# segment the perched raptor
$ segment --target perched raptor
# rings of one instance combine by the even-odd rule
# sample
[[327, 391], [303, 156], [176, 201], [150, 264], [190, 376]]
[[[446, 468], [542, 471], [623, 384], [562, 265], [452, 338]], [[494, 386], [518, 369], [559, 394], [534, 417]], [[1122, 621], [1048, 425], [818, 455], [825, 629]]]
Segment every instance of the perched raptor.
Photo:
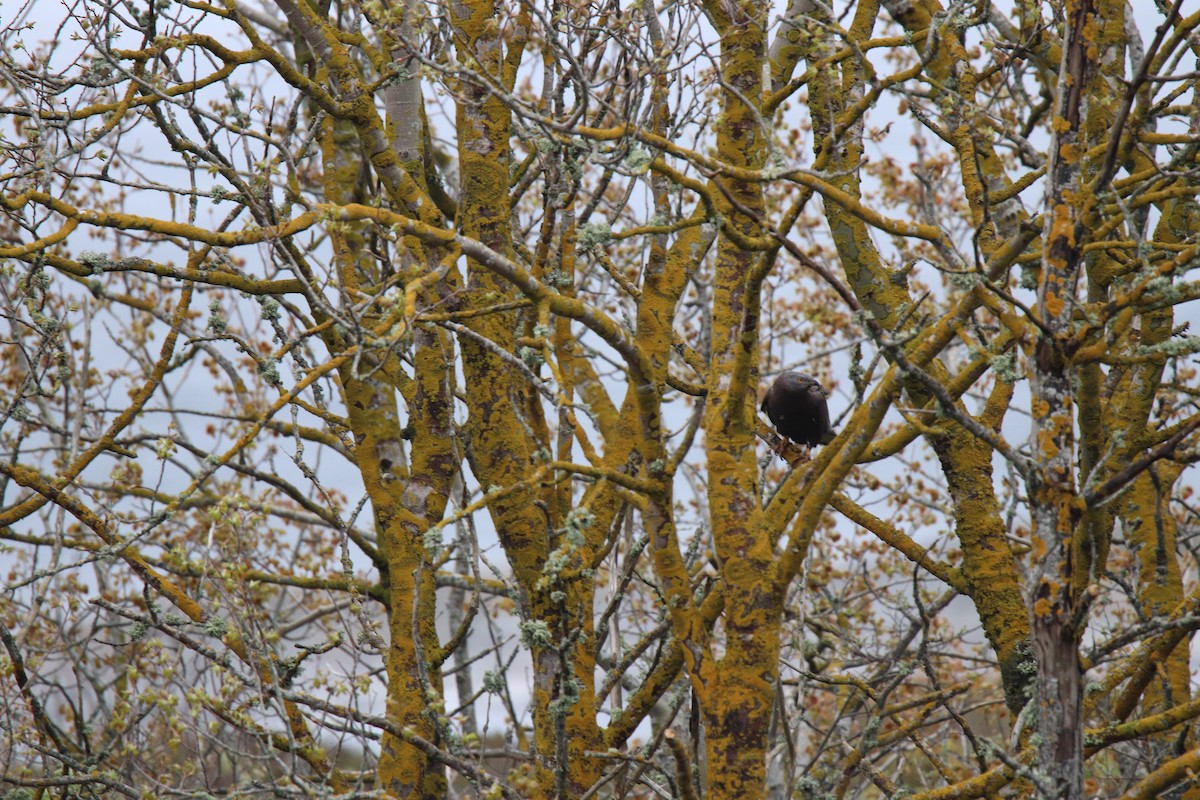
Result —
[[[826, 398], [828, 393], [815, 378], [803, 373], [790, 371], [780, 374], [771, 384], [761, 404], [761, 408], [781, 436], [808, 447], [831, 442], [836, 435], [831, 426]], [[782, 455], [782, 441], [776, 451]]]

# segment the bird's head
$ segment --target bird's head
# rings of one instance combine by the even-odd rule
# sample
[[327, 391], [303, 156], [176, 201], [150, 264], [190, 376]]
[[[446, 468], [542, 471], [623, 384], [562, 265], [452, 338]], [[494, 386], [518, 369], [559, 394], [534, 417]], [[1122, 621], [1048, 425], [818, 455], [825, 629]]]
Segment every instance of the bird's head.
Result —
[[781, 383], [787, 387], [789, 391], [809, 391], [814, 387], [827, 397], [828, 393], [816, 378], [805, 373], [794, 371], [788, 371], [780, 374], [775, 383]]

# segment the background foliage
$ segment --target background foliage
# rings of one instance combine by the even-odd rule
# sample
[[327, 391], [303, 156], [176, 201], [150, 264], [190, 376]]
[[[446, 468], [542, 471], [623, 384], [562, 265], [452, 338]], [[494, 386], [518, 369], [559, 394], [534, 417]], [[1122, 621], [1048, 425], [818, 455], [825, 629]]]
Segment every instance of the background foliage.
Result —
[[[886, 0], [882, 2], [572, 2], [309, 0], [77, 2], [6, 9], [0, 39], [0, 360], [0, 666], [0, 785], [9, 796], [664, 797], [1187, 797], [1199, 761], [1190, 641], [1200, 617], [1193, 462], [1200, 456], [1196, 316], [1200, 13], [1179, 3]], [[766, 382], [792, 367], [816, 375], [831, 392], [837, 439], [811, 456], [778, 442], [757, 411]]]

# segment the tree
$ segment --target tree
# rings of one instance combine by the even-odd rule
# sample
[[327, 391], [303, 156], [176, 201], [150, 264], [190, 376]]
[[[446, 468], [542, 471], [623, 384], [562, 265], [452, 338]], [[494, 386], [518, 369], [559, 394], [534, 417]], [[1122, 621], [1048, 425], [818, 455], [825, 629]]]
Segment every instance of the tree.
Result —
[[[907, 0], [847, 4], [673, 3], [329, 2], [160, 2], [22, 9], [3, 28], [3, 262], [2, 429], [4, 787], [72, 796], [250, 794], [356, 797], [987, 797], [1182, 796], [1200, 762], [1188, 643], [1200, 617], [1195, 581], [1197, 514], [1186, 470], [1200, 455], [1195, 316], [1200, 138], [1199, 13], [1105, 0], [994, 5]], [[758, 402], [769, 377], [798, 365], [832, 389], [838, 437], [807, 460], [792, 446], [780, 460]]]

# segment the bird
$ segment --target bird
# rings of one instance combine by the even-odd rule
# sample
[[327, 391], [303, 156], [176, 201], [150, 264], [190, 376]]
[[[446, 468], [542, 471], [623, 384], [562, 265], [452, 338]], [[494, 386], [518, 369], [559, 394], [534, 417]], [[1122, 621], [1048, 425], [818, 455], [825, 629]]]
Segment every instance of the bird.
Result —
[[786, 441], [790, 440], [810, 448], [819, 444], [829, 444], [836, 435], [831, 425], [827, 403], [828, 391], [812, 376], [796, 371], [788, 371], [779, 375], [768, 388], [761, 405], [761, 410], [767, 415], [775, 429], [783, 438], [774, 450], [783, 457], [782, 449]]

